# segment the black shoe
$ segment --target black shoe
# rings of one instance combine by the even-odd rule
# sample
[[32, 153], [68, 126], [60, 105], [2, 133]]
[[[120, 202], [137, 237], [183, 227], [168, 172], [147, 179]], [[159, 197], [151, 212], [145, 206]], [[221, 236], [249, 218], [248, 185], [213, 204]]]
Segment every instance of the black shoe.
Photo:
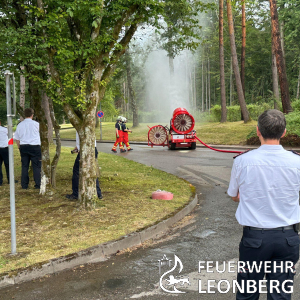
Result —
[[117, 151], [113, 149], [111, 149], [112, 152], [117, 153]]
[[103, 198], [102, 194], [101, 196], [98, 196], [98, 199], [103, 199]]
[[67, 193], [66, 198], [72, 201], [73, 200], [74, 201], [75, 199], [76, 201], [78, 197], [76, 197], [76, 196], [72, 194], [68, 194]]
[[27, 190], [29, 188], [27, 187], [23, 187], [21, 188]]
[[40, 189], [40, 186], [36, 186], [33, 188], [37, 189]]
[[121, 149], [120, 152], [123, 153], [127, 151], [125, 149]]
[[132, 151], [134, 149], [131, 148], [129, 149], [126, 150], [128, 151]]

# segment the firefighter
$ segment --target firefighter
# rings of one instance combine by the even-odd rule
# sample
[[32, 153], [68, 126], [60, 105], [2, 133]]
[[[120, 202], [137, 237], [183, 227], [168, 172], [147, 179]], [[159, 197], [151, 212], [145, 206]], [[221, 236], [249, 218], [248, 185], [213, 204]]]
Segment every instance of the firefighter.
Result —
[[120, 153], [126, 152], [126, 151], [123, 146], [123, 139], [122, 122], [122, 118], [123, 117], [119, 116], [115, 125], [116, 137], [116, 142], [114, 144], [112, 149], [111, 150], [112, 152], [117, 153], [117, 151], [116, 149], [119, 143]]
[[127, 128], [126, 124], [127, 120], [124, 116], [122, 119], [122, 123], [123, 139], [123, 144], [126, 145], [127, 149], [127, 151], [129, 151], [134, 150], [130, 147], [129, 143], [128, 134], [128, 132], [132, 133], [132, 131]]

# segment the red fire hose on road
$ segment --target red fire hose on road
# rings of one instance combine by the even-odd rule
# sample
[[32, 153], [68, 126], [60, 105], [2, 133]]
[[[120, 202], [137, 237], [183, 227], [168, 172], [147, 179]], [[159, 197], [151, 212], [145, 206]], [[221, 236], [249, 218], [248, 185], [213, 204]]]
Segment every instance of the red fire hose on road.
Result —
[[195, 137], [196, 139], [205, 146], [210, 149], [215, 151], [229, 153], [237, 153], [239, 154], [243, 152], [244, 151], [238, 151], [224, 150], [216, 149], [211, 147], [203, 142], [196, 136]]

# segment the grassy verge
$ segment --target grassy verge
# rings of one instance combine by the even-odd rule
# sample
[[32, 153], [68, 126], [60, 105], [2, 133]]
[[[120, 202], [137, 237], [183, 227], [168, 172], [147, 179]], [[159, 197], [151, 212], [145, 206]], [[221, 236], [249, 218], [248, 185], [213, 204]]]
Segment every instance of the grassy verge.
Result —
[[[247, 135], [254, 129], [257, 123], [256, 121], [252, 121], [246, 124], [241, 121], [237, 122], [233, 122], [221, 123], [216, 122], [196, 123], [195, 129], [197, 132], [197, 136], [206, 143], [211, 144], [222, 144], [231, 145], [246, 144]], [[151, 127], [158, 124], [151, 123], [153, 124], [140, 124], [138, 128], [133, 128], [133, 133], [128, 136], [131, 141], [146, 142], [148, 137], [148, 126]], [[115, 134], [114, 123], [110, 122], [103, 122], [102, 125], [102, 134], [103, 140], [115, 140]], [[68, 139], [75, 139], [75, 129], [71, 128], [69, 129], [61, 130], [61, 137]], [[100, 137], [100, 131], [98, 127], [96, 130], [96, 136], [98, 140]], [[132, 124], [128, 122], [128, 127], [131, 128]], [[169, 125], [164, 123], [163, 123], [160, 125]]]
[[[114, 155], [99, 153], [98, 161], [101, 168], [101, 176], [100, 183], [104, 198], [99, 207], [91, 211], [84, 210], [75, 202], [69, 202], [64, 195], [71, 192], [72, 167], [76, 156], [70, 154], [70, 148], [63, 148], [57, 175], [57, 187], [53, 196], [39, 196], [39, 191], [34, 189], [32, 175], [30, 179], [30, 186], [28, 190], [21, 190], [20, 185], [21, 166], [19, 153], [15, 149], [15, 176], [20, 181], [16, 185], [16, 212], [17, 234], [17, 250], [19, 254], [13, 257], [9, 256], [11, 250], [10, 239], [10, 215], [9, 186], [5, 180], [0, 189], [0, 273], [24, 267], [53, 258], [81, 250], [100, 243], [115, 239], [151, 224], [173, 212], [187, 203], [191, 194], [191, 188], [188, 183], [172, 175], [144, 165], [136, 163]], [[166, 190], [174, 193], [173, 201], [151, 200], [151, 193], [157, 189]]]

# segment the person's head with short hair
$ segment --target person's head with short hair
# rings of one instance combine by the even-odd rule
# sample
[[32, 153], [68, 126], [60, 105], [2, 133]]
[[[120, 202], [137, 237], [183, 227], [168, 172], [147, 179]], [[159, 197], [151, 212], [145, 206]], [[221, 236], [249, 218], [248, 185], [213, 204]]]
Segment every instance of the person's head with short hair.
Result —
[[281, 137], [283, 137], [286, 131], [286, 120], [284, 115], [281, 111], [274, 109], [270, 109], [265, 111], [259, 116], [257, 128], [258, 128], [258, 137], [260, 132], [263, 139], [266, 140], [277, 140], [279, 141]]
[[24, 111], [25, 118], [29, 118], [33, 117], [34, 111], [32, 108], [26, 108]]

